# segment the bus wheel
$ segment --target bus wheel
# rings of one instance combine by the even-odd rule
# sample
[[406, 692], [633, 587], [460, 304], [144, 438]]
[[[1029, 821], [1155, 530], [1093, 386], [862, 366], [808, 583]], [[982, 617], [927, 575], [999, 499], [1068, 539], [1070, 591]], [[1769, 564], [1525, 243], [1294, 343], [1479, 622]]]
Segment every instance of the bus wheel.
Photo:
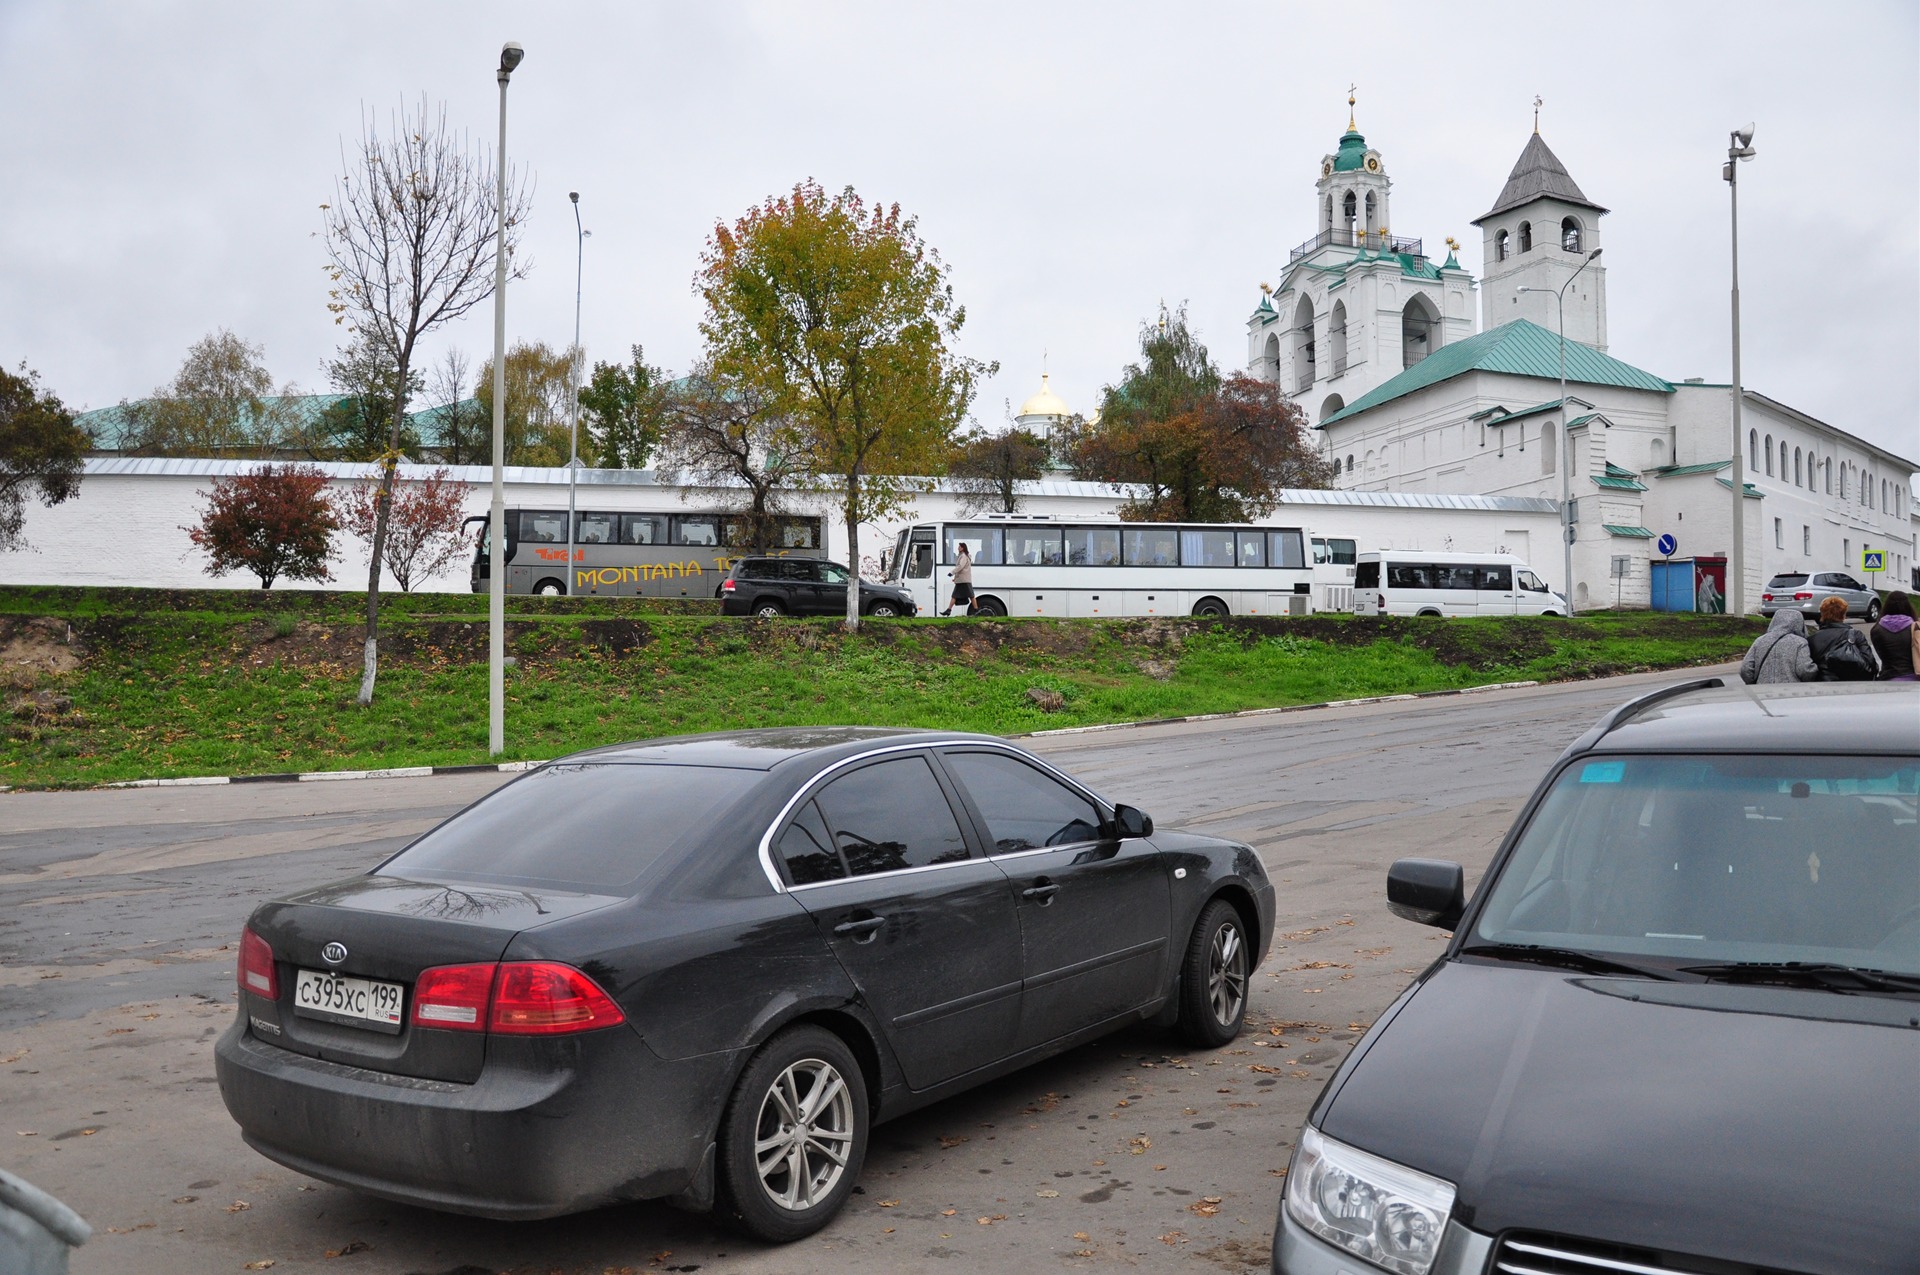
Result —
[[1202, 599], [1193, 606], [1191, 614], [1196, 617], [1211, 618], [1224, 618], [1231, 614], [1227, 605], [1220, 599], [1210, 596]]
[[1443, 618], [1440, 611], [1432, 609], [1425, 609], [1417, 613], [1420, 618]]
[[1008, 613], [1005, 604], [997, 598], [990, 596], [984, 596], [977, 598], [974, 609], [974, 614], [985, 617], [1005, 617]]
[[533, 591], [537, 596], [563, 596], [565, 592], [564, 584], [560, 581], [549, 578], [539, 582]]

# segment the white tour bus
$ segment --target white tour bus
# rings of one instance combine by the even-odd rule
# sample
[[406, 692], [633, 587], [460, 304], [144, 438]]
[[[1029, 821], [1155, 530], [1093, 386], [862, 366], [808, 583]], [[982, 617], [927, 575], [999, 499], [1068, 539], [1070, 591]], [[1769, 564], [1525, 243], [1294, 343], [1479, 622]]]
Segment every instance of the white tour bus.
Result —
[[1358, 557], [1353, 585], [1355, 614], [1363, 616], [1567, 615], [1566, 599], [1553, 592], [1522, 560], [1507, 554], [1451, 554], [1410, 550], [1361, 553]]
[[923, 616], [944, 610], [952, 592], [951, 572], [959, 545], [966, 544], [972, 557], [977, 615], [1098, 617], [1268, 615], [1307, 614], [1311, 609], [1313, 572], [1306, 556], [1307, 535], [1302, 528], [1054, 520], [1040, 515], [915, 524], [900, 531], [888, 560], [887, 581], [910, 590]]

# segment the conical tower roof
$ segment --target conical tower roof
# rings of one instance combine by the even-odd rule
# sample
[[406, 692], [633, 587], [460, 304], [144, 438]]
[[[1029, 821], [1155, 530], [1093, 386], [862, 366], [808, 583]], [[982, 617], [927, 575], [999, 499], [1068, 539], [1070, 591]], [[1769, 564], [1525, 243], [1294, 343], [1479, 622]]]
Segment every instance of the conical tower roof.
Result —
[[1589, 208], [1603, 214], [1610, 211], [1587, 198], [1539, 133], [1535, 132], [1529, 139], [1492, 208], [1472, 223], [1477, 226], [1491, 218], [1539, 198], [1547, 197]]

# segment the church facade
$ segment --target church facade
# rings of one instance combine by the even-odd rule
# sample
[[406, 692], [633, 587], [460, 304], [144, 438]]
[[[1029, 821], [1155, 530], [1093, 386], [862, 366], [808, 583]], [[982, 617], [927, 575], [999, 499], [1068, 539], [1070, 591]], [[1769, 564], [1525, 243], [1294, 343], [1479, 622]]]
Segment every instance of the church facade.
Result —
[[[1362, 491], [1540, 497], [1560, 502], [1564, 480], [1573, 552], [1570, 582], [1557, 541], [1516, 546], [1542, 576], [1569, 587], [1576, 607], [1646, 607], [1651, 603], [1651, 564], [1658, 559], [1727, 557], [1733, 534], [1731, 386], [1668, 379], [1615, 357], [1609, 349], [1600, 219], [1610, 211], [1589, 199], [1536, 130], [1489, 210], [1473, 221], [1483, 233], [1484, 278], [1477, 281], [1460, 266], [1455, 243], [1436, 267], [1420, 241], [1391, 234], [1384, 162], [1350, 123], [1334, 154], [1323, 158], [1316, 192], [1317, 235], [1295, 250], [1277, 287], [1265, 290], [1248, 323], [1250, 373], [1276, 382], [1316, 426], [1340, 487]], [[1858, 577], [1885, 589], [1903, 587], [1913, 578], [1916, 548], [1911, 485], [1916, 463], [1750, 389], [1741, 397], [1746, 492], [1741, 500], [1747, 609], [1757, 609], [1762, 585], [1781, 570], [1861, 570], [1867, 550], [1884, 552], [1884, 573]], [[1675, 538], [1672, 555], [1658, 551], [1662, 534]], [[1562, 321], [1566, 393], [1561, 396]]]

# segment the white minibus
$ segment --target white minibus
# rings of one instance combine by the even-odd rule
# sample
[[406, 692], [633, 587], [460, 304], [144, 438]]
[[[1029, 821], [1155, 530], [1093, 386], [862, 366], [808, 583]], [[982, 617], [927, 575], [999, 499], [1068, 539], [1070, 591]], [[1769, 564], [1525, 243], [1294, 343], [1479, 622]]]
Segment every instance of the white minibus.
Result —
[[1355, 569], [1354, 610], [1357, 615], [1456, 617], [1482, 615], [1567, 615], [1567, 600], [1553, 591], [1521, 560], [1508, 554], [1460, 554], [1389, 550], [1359, 554]]

